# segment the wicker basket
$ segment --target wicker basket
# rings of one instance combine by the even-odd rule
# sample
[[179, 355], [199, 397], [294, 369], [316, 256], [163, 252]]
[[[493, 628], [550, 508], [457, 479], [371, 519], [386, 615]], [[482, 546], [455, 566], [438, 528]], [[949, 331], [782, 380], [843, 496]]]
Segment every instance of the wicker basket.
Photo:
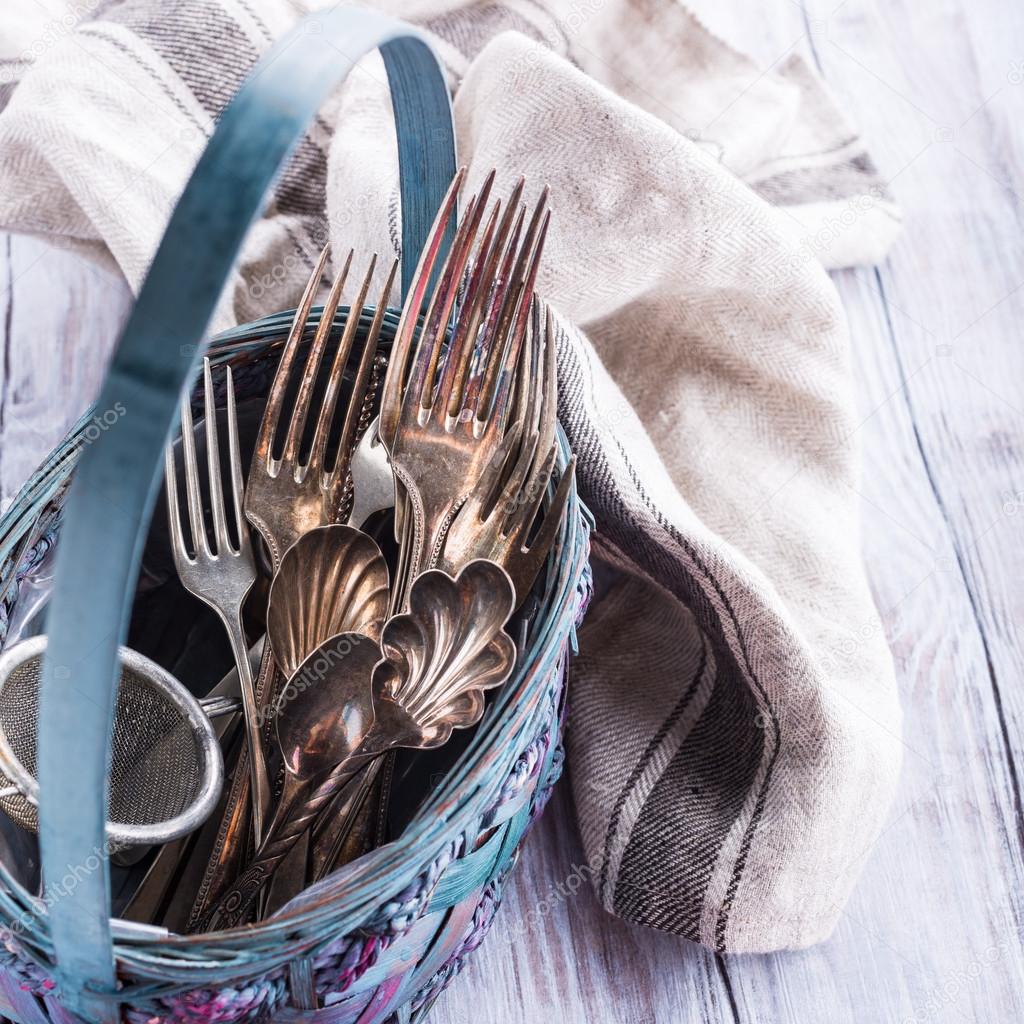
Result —
[[[588, 516], [573, 492], [544, 577], [543, 594], [520, 665], [491, 705], [459, 760], [397, 839], [344, 867], [279, 915], [256, 926], [187, 938], [109, 919], [109, 870], [103, 850], [103, 788], [117, 642], [124, 633], [163, 444], [173, 421], [177, 397], [207, 345], [199, 342], [238, 248], [268, 186], [327, 89], [347, 72], [351, 59], [381, 45], [392, 86], [402, 170], [403, 252], [417, 253], [454, 167], [449, 101], [436, 60], [414, 31], [375, 14], [347, 8], [318, 16], [315, 34], [300, 27], [267, 55], [225, 113], [174, 215], [119, 346], [101, 397], [33, 476], [0, 523], [0, 644], [23, 586], [57, 541], [57, 579], [47, 621], [50, 643], [44, 673], [40, 727], [41, 849], [47, 887], [45, 901], [24, 890], [0, 865], [0, 1014], [25, 1024], [51, 1020], [146, 1021], [324, 1020], [336, 1024], [420, 1020], [487, 931], [524, 833], [540, 811], [560, 770], [563, 684], [567, 655], [589, 594]], [[215, 363], [231, 362], [239, 396], [265, 396], [291, 316], [287, 311], [214, 338], [207, 351]], [[383, 340], [393, 337], [399, 311], [387, 311]], [[74, 664], [72, 687], [52, 667]], [[133, 526], [128, 531], [111, 519], [112, 507]], [[340, 333], [350, 312], [342, 307], [333, 326]], [[362, 310], [359, 334], [367, 330], [372, 310]], [[118, 408], [129, 414], [105, 419], [101, 410]], [[415, 259], [404, 260], [403, 292]], [[326, 54], [309, 41], [333, 43]]]

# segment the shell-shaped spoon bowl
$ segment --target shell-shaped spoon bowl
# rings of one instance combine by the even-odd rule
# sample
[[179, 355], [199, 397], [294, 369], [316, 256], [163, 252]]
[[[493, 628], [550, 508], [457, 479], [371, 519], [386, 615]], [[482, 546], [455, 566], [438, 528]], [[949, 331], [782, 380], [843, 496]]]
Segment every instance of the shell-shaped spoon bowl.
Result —
[[444, 745], [455, 728], [466, 728], [478, 722], [484, 710], [484, 691], [504, 683], [515, 664], [515, 646], [503, 627], [514, 609], [515, 590], [506, 572], [493, 561], [477, 560], [467, 564], [455, 578], [439, 570], [430, 570], [417, 577], [410, 590], [409, 611], [387, 621], [381, 637], [382, 660], [375, 666], [372, 683], [375, 720], [374, 733], [390, 745], [426, 748]]
[[285, 677], [291, 677], [307, 657], [328, 639], [344, 633], [357, 633], [379, 641], [388, 609], [389, 577], [387, 564], [377, 544], [362, 531], [346, 525], [329, 525], [306, 532], [285, 553], [271, 587], [267, 619], [267, 628], [275, 660]]

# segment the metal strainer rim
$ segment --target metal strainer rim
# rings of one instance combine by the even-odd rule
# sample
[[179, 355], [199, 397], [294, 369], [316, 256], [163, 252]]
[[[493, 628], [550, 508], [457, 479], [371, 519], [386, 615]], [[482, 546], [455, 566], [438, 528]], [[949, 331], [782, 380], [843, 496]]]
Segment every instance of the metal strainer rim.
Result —
[[[123, 645], [119, 649], [119, 672], [122, 665], [141, 676], [156, 679], [163, 688], [168, 700], [181, 714], [193, 731], [203, 762], [200, 788], [192, 802], [179, 814], [163, 822], [143, 825], [106, 821], [106, 837], [118, 845], [158, 845], [183, 836], [197, 829], [214, 810], [223, 788], [224, 768], [222, 753], [214, 728], [195, 697], [169, 672], [147, 657]], [[25, 768], [11, 747], [4, 729], [0, 727], [0, 769], [34, 807], [39, 805], [39, 782]], [[48, 637], [41, 635], [18, 642], [0, 654], [0, 693], [11, 675], [26, 662], [46, 651]]]

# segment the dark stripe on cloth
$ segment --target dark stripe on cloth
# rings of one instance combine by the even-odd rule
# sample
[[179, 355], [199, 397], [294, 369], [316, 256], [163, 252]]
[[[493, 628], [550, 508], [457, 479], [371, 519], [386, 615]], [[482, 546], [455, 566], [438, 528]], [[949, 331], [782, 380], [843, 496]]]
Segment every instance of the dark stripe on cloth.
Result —
[[700, 661], [689, 686], [662, 724], [652, 737], [626, 782], [615, 803], [606, 832], [603, 855], [599, 889], [603, 891], [607, 881], [607, 872], [612, 841], [616, 833], [623, 808], [643, 774], [647, 765], [669, 732], [673, 728], [689, 705], [706, 668], [707, 662], [707, 648], [703, 647]]
[[797, 203], [850, 199], [861, 196], [865, 202], [893, 202], [892, 197], [867, 154], [862, 153], [831, 166], [826, 170], [820, 167], [807, 167], [786, 171], [757, 182], [753, 187], [758, 194], [778, 204], [789, 205]]
[[[715, 687], [735, 693], [732, 704], [714, 704], [717, 713], [729, 712], [728, 730], [710, 730], [708, 742], [716, 743], [719, 761], [732, 744], [756, 752], [756, 757], [743, 757], [740, 770], [727, 776], [732, 787], [731, 794], [718, 794], [733, 809], [732, 818], [715, 819], [715, 835], [700, 834], [699, 824], [707, 825], [707, 817], [689, 815], [686, 801], [679, 805], [687, 819], [677, 823], [703, 852], [699, 862], [715, 863], [728, 831], [755, 784], [760, 765], [767, 759], [758, 800], [743, 839], [727, 894], [716, 924], [716, 944], [720, 946], [751, 840], [760, 818], [779, 747], [780, 724], [765, 690], [752, 667], [740, 623], [723, 588], [690, 542], [668, 521], [647, 494], [621, 443], [610, 437], [629, 473], [641, 508], [631, 506], [615, 482], [605, 444], [587, 411], [592, 405], [584, 397], [584, 382], [590, 378], [580, 365], [578, 351], [559, 326], [559, 416], [577, 458], [577, 476], [581, 496], [595, 515], [599, 532], [649, 576], [655, 578], [688, 607], [711, 643], [719, 667]], [[737, 636], [744, 669], [726, 638], [722, 621], [702, 586], [679, 559], [655, 541], [639, 520], [640, 515], [649, 516], [685, 552], [714, 589]], [[687, 893], [686, 910], [692, 913], [705, 899], [708, 874], [701, 890]], [[640, 915], [650, 911], [648, 904], [635, 898], [625, 905]], [[768, 718], [768, 729], [758, 728], [757, 717], [760, 711]], [[647, 924], [655, 923], [643, 915], [631, 919]], [[755, 698], [744, 677], [749, 677], [758, 694]], [[697, 742], [692, 733], [682, 750]], [[674, 915], [681, 929], [685, 913]], [[699, 926], [700, 910], [692, 926]], [[686, 862], [680, 858], [679, 867], [684, 870]], [[712, 713], [705, 709], [702, 722]], [[663, 911], [657, 919], [668, 921]]]
[[[744, 805], [763, 756], [763, 739], [746, 728], [756, 712], [756, 703], [749, 687], [736, 685], [736, 680], [718, 677], [704, 712], [649, 794], [622, 856], [613, 905], [616, 913], [700, 941], [699, 928], [702, 910], [721, 846]], [[720, 921], [728, 915], [728, 899], [722, 908]]]

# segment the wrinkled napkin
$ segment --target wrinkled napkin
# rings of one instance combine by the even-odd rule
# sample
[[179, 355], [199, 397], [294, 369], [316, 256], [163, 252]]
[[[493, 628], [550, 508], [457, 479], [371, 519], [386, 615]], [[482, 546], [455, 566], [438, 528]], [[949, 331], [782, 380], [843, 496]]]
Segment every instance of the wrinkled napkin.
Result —
[[[847, 330], [837, 295], [823, 269], [880, 259], [899, 229], [899, 213], [859, 139], [809, 68], [796, 57], [764, 73], [672, 0], [385, 0], [376, 4], [424, 28], [445, 65], [453, 92], [459, 152], [473, 190], [494, 166], [500, 195], [525, 173], [529, 200], [549, 182], [554, 215], [538, 289], [558, 313], [560, 419], [577, 454], [580, 492], [595, 515], [599, 593], [585, 625], [570, 687], [569, 765], [579, 825], [595, 891], [609, 912], [726, 951], [761, 951], [809, 945], [830, 933], [890, 805], [899, 766], [899, 712], [892, 666], [860, 562], [856, 432]], [[318, 4], [268, 0], [36, 0], [0, 22], [0, 227], [45, 236], [118, 268], [137, 290], [172, 209], [220, 112], [261, 52]], [[397, 160], [383, 62], [365, 58], [319, 114], [248, 242], [215, 321], [220, 328], [294, 305], [320, 247], [401, 255]], [[313, 22], [298, 45], [326, 45]]]

